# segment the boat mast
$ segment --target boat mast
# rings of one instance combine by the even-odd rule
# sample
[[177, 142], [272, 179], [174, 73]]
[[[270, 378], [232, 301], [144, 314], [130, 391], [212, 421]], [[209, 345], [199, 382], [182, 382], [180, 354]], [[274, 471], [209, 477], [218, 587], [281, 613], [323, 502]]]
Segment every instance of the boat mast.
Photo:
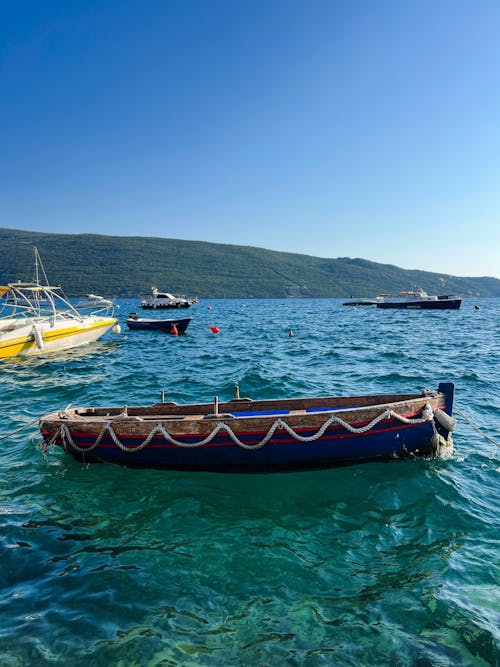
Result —
[[42, 274], [45, 281], [45, 285], [49, 286], [49, 282], [38, 250], [37, 246], [34, 246], [35, 262], [35, 283], [40, 286], [40, 270]]

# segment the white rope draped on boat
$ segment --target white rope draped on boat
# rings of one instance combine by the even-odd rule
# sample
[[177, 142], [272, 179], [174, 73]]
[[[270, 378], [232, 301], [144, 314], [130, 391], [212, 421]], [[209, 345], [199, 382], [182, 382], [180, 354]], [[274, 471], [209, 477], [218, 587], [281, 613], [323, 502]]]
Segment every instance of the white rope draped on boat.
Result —
[[[456, 419], [439, 410], [435, 410], [432, 425], [433, 434], [431, 438], [431, 443], [435, 459], [446, 460], [452, 457], [454, 449], [454, 444], [450, 433], [454, 430], [456, 423]], [[448, 431], [446, 439], [437, 430], [435, 422], [436, 420], [443, 428]]]
[[258, 442], [251, 444], [247, 444], [241, 441], [229, 425], [219, 421], [209, 435], [195, 442], [187, 442], [176, 439], [167, 432], [161, 422], [157, 423], [141, 444], [129, 446], [122, 443], [113, 429], [113, 420], [109, 420], [102, 428], [94, 444], [82, 447], [76, 444], [69, 428], [66, 424], [62, 424], [47, 444], [47, 448], [61, 438], [65, 450], [68, 451], [68, 446], [81, 453], [89, 453], [100, 445], [107, 432], [115, 444], [123, 451], [129, 453], [138, 452], [147, 447], [156, 435], [160, 434], [168, 444], [183, 448], [195, 448], [210, 444], [219, 433], [225, 432], [236, 445], [246, 450], [257, 450], [265, 446], [279, 429], [285, 431], [294, 439], [300, 442], [307, 443], [318, 440], [332, 424], [336, 424], [353, 434], [361, 434], [370, 431], [381, 421], [389, 419], [395, 419], [405, 424], [416, 425], [431, 422], [435, 435], [438, 435], [434, 422], [435, 415], [439, 410], [434, 411], [430, 404], [426, 404], [422, 411], [422, 416], [417, 418], [407, 418], [390, 409], [386, 410], [363, 427], [355, 427], [334, 415], [324, 422], [316, 432], [309, 436], [303, 436], [298, 433], [281, 418], [277, 419], [270, 428], [266, 435]]

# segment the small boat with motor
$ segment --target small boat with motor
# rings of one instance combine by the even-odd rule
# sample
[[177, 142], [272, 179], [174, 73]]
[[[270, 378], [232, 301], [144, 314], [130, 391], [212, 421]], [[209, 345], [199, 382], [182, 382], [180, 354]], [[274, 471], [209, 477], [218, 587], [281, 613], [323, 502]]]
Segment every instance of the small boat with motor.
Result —
[[183, 297], [175, 296], [166, 292], [160, 292], [157, 288], [152, 286], [150, 289], [150, 293], [146, 298], [141, 301], [141, 308], [146, 309], [167, 309], [190, 308], [192, 301]]
[[453, 295], [441, 295], [439, 296], [429, 295], [421, 288], [414, 290], [400, 292], [397, 296], [383, 295], [376, 303], [376, 308], [387, 309], [401, 309], [424, 310], [455, 310], [460, 308], [461, 304], [461, 298]]
[[76, 305], [76, 309], [96, 309], [107, 308], [113, 306], [113, 300], [107, 299], [101, 296], [93, 294], [87, 294], [84, 298], [80, 299]]
[[131, 312], [128, 316], [126, 323], [129, 329], [139, 330], [151, 330], [162, 331], [172, 333], [185, 333], [188, 326], [192, 319], [193, 318], [171, 319], [163, 319], [143, 318], [138, 316], [136, 312]]
[[[82, 314], [64, 297], [59, 286], [45, 285], [36, 280], [32, 282], [14, 282], [0, 287], [0, 359], [30, 355], [37, 355], [69, 349], [98, 340], [110, 329], [119, 332], [119, 326], [116, 318], [111, 315]], [[35, 247], [35, 261], [37, 265], [42, 263]]]
[[446, 382], [440, 384], [437, 390], [423, 390], [419, 393], [263, 400], [240, 398], [238, 386], [234, 399], [220, 403], [216, 396], [212, 403], [184, 404], [165, 402], [164, 392], [160, 402], [150, 406], [90, 407], [69, 407], [41, 417], [39, 425], [43, 439], [42, 448], [46, 453], [51, 445], [59, 446], [76, 459], [83, 462], [107, 462], [132, 467], [161, 468], [175, 470], [230, 472], [263, 472], [316, 469], [351, 463], [422, 457], [449, 458], [453, 450], [451, 435], [455, 425], [453, 416], [454, 384]]

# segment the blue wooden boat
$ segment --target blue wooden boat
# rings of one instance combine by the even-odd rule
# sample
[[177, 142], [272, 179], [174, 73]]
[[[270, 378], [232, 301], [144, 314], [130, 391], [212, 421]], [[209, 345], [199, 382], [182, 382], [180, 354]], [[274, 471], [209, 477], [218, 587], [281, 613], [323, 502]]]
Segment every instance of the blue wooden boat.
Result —
[[192, 319], [193, 318], [171, 319], [158, 319], [138, 317], [136, 313], [132, 311], [129, 315], [126, 321], [127, 326], [131, 329], [150, 330], [156, 330], [158, 331], [184, 333]]
[[390, 460], [413, 457], [449, 456], [453, 450], [451, 436], [455, 421], [452, 416], [454, 388], [453, 383], [441, 383], [437, 391], [425, 390], [417, 394], [254, 400], [237, 397], [221, 404], [216, 396], [212, 404], [179, 404], [162, 401], [154, 405], [142, 407], [79, 407], [54, 412], [39, 419], [45, 449], [53, 445], [59, 446], [76, 459], [83, 462], [109, 462], [132, 467], [147, 467], [180, 470], [230, 472], [264, 472], [314, 469], [365, 461]]

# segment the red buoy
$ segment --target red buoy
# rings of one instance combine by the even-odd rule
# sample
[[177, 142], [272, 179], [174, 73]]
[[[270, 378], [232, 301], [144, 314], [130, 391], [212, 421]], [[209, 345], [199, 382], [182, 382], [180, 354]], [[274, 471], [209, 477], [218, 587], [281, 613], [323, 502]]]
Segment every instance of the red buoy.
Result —
[[293, 336], [293, 332], [291, 329], [288, 334], [289, 337], [292, 337]]
[[171, 328], [171, 329], [170, 333], [175, 336], [179, 335], [178, 334], [178, 331], [176, 326], [174, 323]]
[[209, 329], [214, 333], [219, 333], [220, 331], [218, 327], [214, 326], [210, 326]]

